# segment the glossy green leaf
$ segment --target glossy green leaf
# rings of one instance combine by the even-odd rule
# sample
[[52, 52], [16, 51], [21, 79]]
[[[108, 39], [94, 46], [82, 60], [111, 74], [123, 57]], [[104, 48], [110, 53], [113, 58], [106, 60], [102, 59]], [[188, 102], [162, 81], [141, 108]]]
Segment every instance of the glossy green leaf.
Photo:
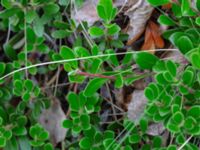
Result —
[[134, 144], [135, 143], [139, 143], [141, 139], [140, 135], [136, 134], [132, 134], [131, 136], [130, 134], [129, 141], [129, 142]]
[[12, 6], [12, 2], [9, 0], [1, 0], [1, 5], [7, 9], [11, 8]]
[[85, 137], [81, 139], [79, 143], [80, 148], [85, 149], [89, 149], [92, 145], [91, 140], [87, 137]]
[[52, 144], [50, 143], [48, 143], [44, 145], [44, 150], [54, 150], [54, 148]]
[[70, 31], [64, 30], [57, 30], [53, 32], [52, 33], [52, 37], [56, 39], [60, 39], [68, 37], [71, 33]]
[[1, 62], [0, 63], [0, 76], [2, 76], [4, 74], [6, 67], [5, 63]]
[[189, 37], [185, 36], [183, 36], [179, 38], [177, 42], [177, 45], [180, 51], [184, 54], [185, 54], [189, 51], [194, 48], [193, 44]]
[[188, 70], [184, 71], [184, 72], [182, 76], [182, 79], [184, 84], [191, 85], [193, 83], [194, 77], [194, 73], [192, 71]]
[[63, 125], [64, 128], [72, 128], [73, 124], [74, 123], [70, 120], [64, 120], [62, 125]]
[[107, 31], [108, 35], [112, 35], [111, 36], [119, 33], [120, 29], [120, 28], [117, 24], [114, 24], [107, 26]]
[[17, 53], [16, 52], [11, 45], [7, 44], [5, 44], [4, 46], [3, 44], [4, 51], [7, 57], [12, 60], [16, 60], [17, 58]]
[[79, 102], [79, 98], [75, 93], [71, 92], [70, 92], [67, 97], [68, 103], [69, 101], [70, 109], [73, 111], [78, 111], [79, 109], [79, 105], [77, 105], [77, 102]]
[[176, 76], [177, 72], [177, 67], [175, 63], [173, 61], [169, 60], [166, 62], [166, 67], [170, 74], [174, 77]]
[[97, 78], [90, 80], [86, 87], [84, 91], [84, 95], [88, 97], [89, 97], [95, 94], [95, 91], [96, 93], [99, 88], [100, 90], [100, 86], [101, 88], [103, 84], [105, 84], [108, 79], [102, 78]]
[[[60, 54], [62, 57], [62, 58], [67, 60], [68, 59], [75, 59], [76, 58], [76, 56], [73, 50], [70, 48], [66, 46], [62, 46], [60, 50]], [[73, 68], [77, 68], [78, 66], [78, 62], [75, 60], [73, 61], [71, 61], [67, 64], [70, 64]]]
[[[26, 17], [26, 22], [28, 23], [32, 23], [33, 21], [37, 16], [37, 14], [35, 10], [28, 10], [25, 17]], [[33, 39], [32, 38], [32, 40], [33, 40]]]
[[6, 139], [4, 137], [0, 137], [0, 147], [5, 147], [6, 145]]
[[173, 119], [177, 124], [181, 124], [184, 120], [184, 115], [180, 112], [176, 112], [175, 115], [174, 113], [172, 117]]
[[182, 15], [186, 15], [187, 16], [190, 9], [190, 1], [188, 0], [182, 0], [181, 7], [181, 9]]
[[161, 0], [163, 1], [157, 0], [147, 0], [151, 5], [155, 6], [159, 6], [167, 4], [171, 1], [169, 0]]
[[164, 15], [160, 15], [158, 19], [158, 22], [161, 24], [169, 26], [173, 26], [176, 25], [175, 21], [173, 20], [168, 16]]
[[50, 3], [48, 4], [47, 5], [43, 7], [45, 13], [49, 15], [50, 15], [54, 14], [58, 12], [60, 8], [59, 7], [57, 4]]
[[120, 73], [119, 75], [114, 76], [116, 77], [115, 82], [114, 86], [115, 84], [115, 88], [122, 88], [123, 86], [124, 80], [123, 82], [123, 77]]
[[155, 56], [147, 52], [140, 52], [135, 55], [135, 60], [137, 64], [138, 64], [141, 69], [152, 69], [154, 65], [155, 65], [158, 60], [159, 59]]
[[89, 34], [93, 37], [97, 37], [95, 38], [100, 37], [104, 35], [104, 30], [99, 27], [95, 26], [94, 26], [90, 28], [88, 32], [89, 32]]

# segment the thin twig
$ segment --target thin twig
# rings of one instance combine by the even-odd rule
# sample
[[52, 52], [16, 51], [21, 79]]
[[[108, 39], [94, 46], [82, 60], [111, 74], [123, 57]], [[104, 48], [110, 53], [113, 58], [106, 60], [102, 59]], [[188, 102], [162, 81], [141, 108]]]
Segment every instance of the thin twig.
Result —
[[[27, 45], [27, 28], [26, 21], [26, 17], [24, 17], [24, 31], [25, 43], [24, 47], [25, 53], [25, 65], [27, 68], [28, 64], [28, 58]], [[25, 69], [26, 77], [27, 79], [28, 77], [28, 69]], [[26, 16], [26, 6], [24, 9], [24, 16]]]
[[100, 74], [93, 74], [85, 72], [79, 71], [75, 72], [79, 75], [87, 76], [88, 77], [96, 77], [108, 79], [115, 79], [115, 77], [113, 76], [108, 76]]
[[[106, 54], [96, 55], [84, 57], [77, 58], [71, 59], [67, 59], [55, 61], [46, 62], [37, 64], [24, 67], [21, 68], [13, 71], [7, 74], [0, 78], [0, 80], [2, 80], [18, 72], [19, 72], [29, 69], [36, 67], [49, 65], [54, 64], [59, 64], [73, 61], [84, 60], [90, 59], [103, 57], [114, 56], [129, 54], [135, 54], [141, 52], [139, 51], [132, 51], [130, 52], [126, 52], [116, 53]], [[178, 49], [158, 49], [155, 51], [167, 51], [165, 50], [170, 51], [178, 51]], [[148, 50], [146, 52], [154, 51], [156, 50]]]
[[180, 150], [190, 141], [193, 136], [191, 135], [181, 146], [177, 149]]

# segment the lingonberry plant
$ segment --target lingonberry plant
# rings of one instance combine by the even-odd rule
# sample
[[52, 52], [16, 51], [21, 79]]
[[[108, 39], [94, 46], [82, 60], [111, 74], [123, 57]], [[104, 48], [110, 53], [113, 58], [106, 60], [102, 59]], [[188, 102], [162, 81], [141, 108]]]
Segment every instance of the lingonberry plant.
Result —
[[[0, 38], [1, 43], [0, 54], [0, 148], [7, 150], [42, 150], [65, 149], [118, 150], [122, 149], [127, 150], [135, 149], [150, 150], [174, 150], [178, 149], [193, 150], [199, 150], [199, 145], [194, 141], [199, 141], [200, 137], [200, 51], [199, 43], [200, 35], [200, 23], [200, 0], [196, 0], [194, 4], [189, 0], [146, 0], [153, 6], [159, 8], [166, 4], [171, 6], [169, 15], [161, 11], [162, 15], [158, 19], [158, 23], [171, 27], [162, 35], [177, 48], [175, 49], [161, 49], [156, 51], [178, 51], [187, 59], [180, 63], [169, 60], [162, 60], [157, 56], [146, 51], [140, 52], [129, 49], [125, 46], [128, 36], [122, 32], [120, 26], [115, 21], [118, 11], [111, 0], [99, 0], [96, 8], [99, 21], [89, 28], [87, 22], [81, 22], [70, 17], [72, 8], [76, 11], [82, 4], [84, 0], [48, 0], [1, 0], [0, 13], [0, 31], [4, 39]], [[148, 100], [143, 115], [137, 120], [129, 120], [126, 115], [119, 117], [113, 115], [114, 120], [105, 125], [103, 121], [107, 113], [106, 109], [115, 106], [118, 110], [119, 108], [113, 104], [111, 91], [131, 85], [134, 81], [152, 76], [152, 82], [145, 88], [144, 93]], [[43, 111], [53, 107], [51, 95], [59, 98], [66, 113], [66, 119], [54, 128], [68, 129], [62, 144], [52, 142], [50, 130], [40, 124], [39, 119]], [[166, 132], [170, 135], [166, 145], [162, 140], [161, 135], [149, 135], [147, 131], [152, 123], [161, 124]], [[48, 93], [45, 88], [50, 88], [55, 81], [54, 93]], [[67, 83], [64, 88], [57, 90], [60, 82]], [[139, 69], [141, 74], [134, 70]]]

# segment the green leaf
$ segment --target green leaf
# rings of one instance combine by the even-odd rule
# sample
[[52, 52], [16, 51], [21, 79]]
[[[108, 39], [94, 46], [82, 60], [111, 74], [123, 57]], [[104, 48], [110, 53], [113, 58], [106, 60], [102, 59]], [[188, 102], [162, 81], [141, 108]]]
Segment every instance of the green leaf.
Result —
[[195, 53], [191, 55], [191, 61], [192, 65], [198, 68], [200, 68], [200, 55]]
[[[128, 53], [124, 56], [124, 57], [122, 61], [122, 65], [123, 63], [124, 65], [130, 63], [132, 60], [132, 54]], [[129, 50], [128, 52], [130, 52]]]
[[48, 143], [44, 145], [44, 150], [54, 150], [54, 148], [52, 144], [50, 143]]
[[36, 18], [33, 23], [33, 29], [35, 33], [38, 37], [42, 37], [44, 32], [44, 25], [41, 19], [40, 18]]
[[20, 8], [12, 7], [13, 8], [2, 10], [4, 11], [0, 11], [0, 18], [5, 19], [10, 17], [14, 15], [12, 14], [16, 14], [22, 10]]
[[173, 20], [168, 16], [164, 15], [160, 15], [158, 19], [158, 22], [161, 24], [169, 26], [173, 26], [176, 25], [175, 21]]
[[199, 27], [200, 25], [200, 17], [197, 17], [195, 21], [195, 22]]
[[199, 11], [200, 11], [200, 0], [196, 0], [196, 6]]
[[0, 146], [1, 148], [6, 146], [6, 139], [4, 137], [0, 137]]
[[96, 38], [99, 37], [103, 36], [104, 34], [104, 30], [96, 26], [94, 26], [90, 28], [89, 31], [88, 31], [91, 36]]
[[130, 134], [129, 141], [130, 143], [134, 144], [135, 143], [139, 143], [141, 139], [141, 138], [139, 134], [132, 134], [131, 136]]
[[155, 56], [147, 52], [140, 52], [135, 55], [135, 60], [137, 64], [138, 64], [141, 69], [152, 69], [153, 67], [159, 59]]
[[160, 73], [156, 75], [155, 78], [158, 83], [164, 85], [168, 84], [168, 82], [164, 76], [163, 73]]
[[79, 109], [79, 105], [76, 103], [79, 102], [79, 98], [75, 93], [71, 92], [70, 92], [67, 97], [68, 103], [69, 101], [70, 109], [73, 111], [78, 111]]
[[8, 58], [12, 60], [17, 60], [17, 53], [16, 52], [10, 44], [5, 44], [3, 45], [4, 51], [5, 53]]
[[190, 9], [190, 1], [188, 0], [182, 0], [181, 7], [181, 11], [183, 16], [187, 16]]
[[141, 119], [140, 122], [140, 127], [142, 132], [145, 133], [146, 133], [146, 132], [148, 128], [148, 121], [145, 119]]
[[44, 141], [48, 139], [49, 137], [49, 133], [47, 131], [43, 131], [38, 135], [38, 139]]
[[[37, 14], [35, 10], [28, 10], [25, 17], [26, 19], [27, 24], [28, 23], [32, 23], [33, 21], [37, 16]], [[33, 40], [33, 39], [32, 38], [32, 40]]]
[[71, 31], [65, 30], [57, 30], [52, 32], [52, 37], [56, 39], [61, 39], [67, 37], [71, 34]]
[[63, 6], [68, 6], [68, 5], [70, 1], [71, 0], [59, 0], [59, 4]]
[[[19, 150], [18, 146], [19, 148], [17, 141], [15, 137], [13, 137], [13, 138], [6, 142], [6, 147], [5, 145], [4, 150]], [[27, 148], [27, 150], [28, 150], [28, 149]]]
[[166, 62], [166, 67], [170, 74], [174, 77], [176, 76], [177, 72], [177, 67], [175, 63], [173, 61], [169, 60]]
[[196, 119], [200, 119], [200, 106], [199, 105], [195, 105], [193, 106], [188, 110], [187, 115], [187, 116], [191, 116]]
[[101, 5], [97, 5], [97, 10], [98, 16], [104, 20], [108, 20], [107, 19], [106, 13], [103, 6]]
[[145, 88], [145, 89], [144, 93], [147, 99], [151, 101], [153, 101], [155, 99], [154, 92], [150, 87], [149, 87]]
[[124, 84], [123, 80], [123, 76], [120, 74], [119, 74], [115, 76], [116, 78], [114, 86], [115, 84], [115, 88], [122, 88], [123, 86], [123, 82]]
[[177, 146], [175, 145], [169, 145], [167, 148], [167, 150], [177, 150]]
[[51, 15], [54, 14], [58, 12], [60, 8], [59, 7], [57, 4], [50, 3], [48, 4], [43, 7], [45, 14]]
[[194, 77], [194, 73], [193, 72], [189, 70], [185, 70], [182, 76], [183, 83], [187, 85], [191, 85], [193, 83]]
[[180, 127], [179, 126], [174, 124], [168, 123], [167, 128], [168, 128], [170, 132], [174, 133], [178, 133], [180, 131]]
[[0, 76], [2, 76], [4, 74], [6, 67], [5, 63], [1, 62], [0, 63]]
[[169, 0], [161, 0], [163, 1], [159, 0], [147, 0], [151, 5], [155, 6], [159, 6], [167, 4], [171, 1]]
[[92, 145], [92, 144], [89, 138], [87, 137], [85, 137], [81, 139], [79, 143], [80, 148], [85, 149], [90, 149]]
[[123, 42], [117, 39], [115, 41], [114, 38], [111, 42], [111, 46], [115, 48], [123, 48], [124, 46]]
[[90, 80], [86, 87], [84, 91], [84, 95], [88, 97], [93, 96], [95, 94], [97, 90], [101, 88], [103, 84], [105, 84], [108, 79], [100, 78], [97, 78]]
[[184, 115], [180, 112], [176, 112], [172, 117], [174, 121], [178, 124], [181, 124], [184, 120]]
[[110, 62], [115, 66], [117, 66], [115, 67], [119, 66], [119, 62], [117, 56], [115, 55], [115, 51], [111, 49], [107, 50], [106, 49], [106, 53], [111, 54], [113, 54], [109, 56], [109, 62]]
[[1, 5], [7, 9], [12, 8], [12, 4], [11, 0], [1, 0]]
[[33, 83], [32, 80], [28, 80], [30, 79], [26, 80], [25, 79], [24, 85], [27, 90], [28, 91], [32, 91], [33, 87]]
[[185, 54], [189, 51], [194, 48], [193, 44], [189, 37], [185, 36], [183, 36], [179, 38], [177, 42], [177, 46], [182, 53]]
[[[66, 46], [62, 46], [60, 52], [60, 56], [61, 54], [62, 58], [67, 60], [68, 59], [75, 59], [76, 58], [76, 56], [73, 50]], [[78, 62], [75, 60], [73, 61], [68, 62], [68, 64], [70, 64], [75, 70], [78, 66]]]
[[100, 67], [102, 63], [102, 60], [97, 58], [95, 59], [93, 59], [92, 65], [90, 69], [90, 72], [93, 73], [97, 73], [98, 72]]
[[88, 116], [90, 115], [84, 114], [80, 116], [81, 125], [83, 130], [87, 130], [91, 128], [90, 121], [90, 117]]
[[120, 27], [116, 24], [112, 24], [108, 26], [107, 27], [107, 31], [108, 35], [112, 35], [111, 36], [119, 33], [120, 29]]
[[153, 139], [153, 147], [156, 148], [160, 148], [162, 144], [162, 138], [159, 136], [155, 136]]
[[62, 125], [63, 125], [64, 128], [72, 128], [73, 126], [73, 122], [70, 120], [66, 120], [68, 119], [64, 120]]
[[116, 16], [117, 10], [116, 8], [113, 8], [112, 0], [100, 0], [97, 6], [97, 12], [100, 18], [101, 18], [107, 23], [108, 23]]
[[31, 96], [29, 92], [25, 92], [22, 97], [23, 101], [29, 101], [31, 97]]

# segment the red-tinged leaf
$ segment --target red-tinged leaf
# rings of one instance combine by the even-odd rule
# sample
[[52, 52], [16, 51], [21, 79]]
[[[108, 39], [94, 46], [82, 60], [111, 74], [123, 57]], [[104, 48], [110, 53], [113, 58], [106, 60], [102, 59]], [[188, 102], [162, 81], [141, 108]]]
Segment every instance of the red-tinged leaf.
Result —
[[157, 48], [163, 48], [165, 44], [164, 45], [164, 41], [161, 37], [160, 34], [160, 30], [158, 25], [151, 21], [149, 23], [149, 27], [151, 31], [153, 39], [154, 39], [154, 42]]
[[[155, 49], [154, 38], [153, 40], [152, 34], [149, 27], [147, 26], [145, 33], [145, 40], [143, 45], [141, 49], [144, 50], [151, 50]], [[155, 52], [150, 52], [153, 53]]]

